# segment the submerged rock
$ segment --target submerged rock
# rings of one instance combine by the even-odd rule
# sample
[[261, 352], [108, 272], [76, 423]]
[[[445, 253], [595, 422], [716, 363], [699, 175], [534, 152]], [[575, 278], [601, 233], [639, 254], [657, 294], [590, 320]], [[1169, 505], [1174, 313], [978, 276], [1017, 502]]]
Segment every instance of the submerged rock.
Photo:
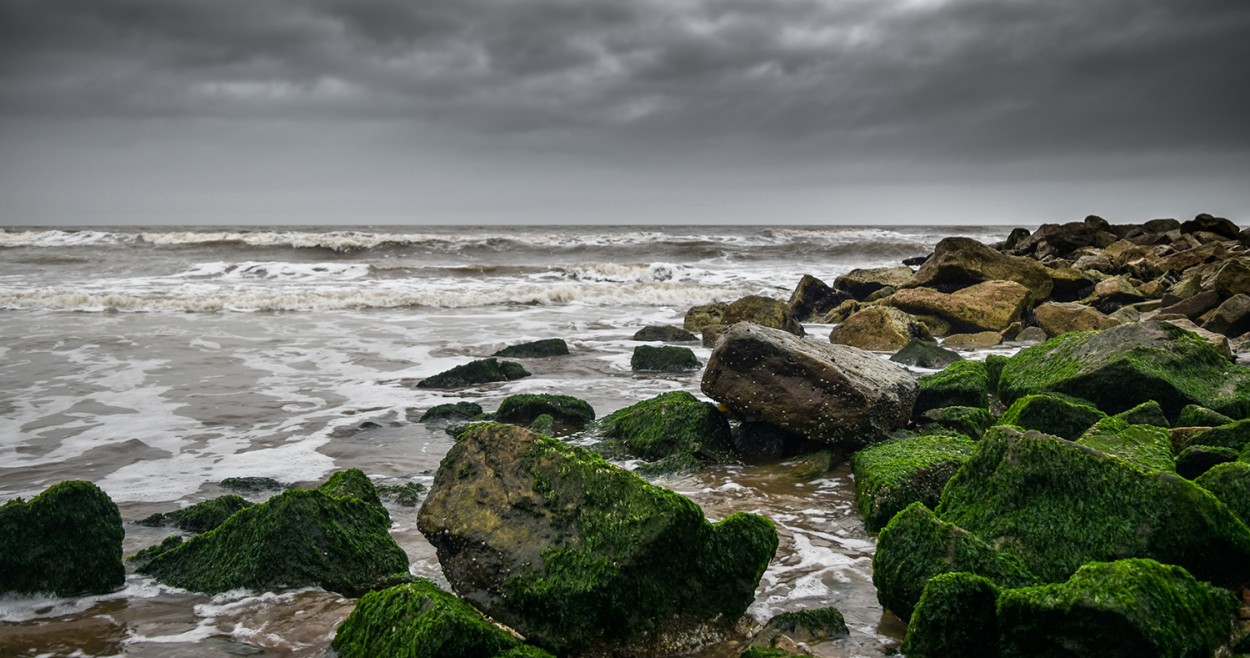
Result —
[[491, 356], [509, 358], [539, 358], [568, 355], [570, 353], [567, 343], [561, 338], [551, 338], [508, 346], [496, 352]]
[[942, 347], [932, 340], [914, 339], [889, 358], [891, 361], [905, 365], [926, 368], [944, 368], [954, 362], [963, 360], [962, 356], [956, 351]]
[[476, 420], [484, 417], [484, 410], [479, 404], [465, 401], [443, 404], [432, 407], [421, 416], [419, 422], [462, 421]]
[[197, 536], [151, 558], [140, 570], [172, 586], [212, 594], [238, 588], [266, 591], [312, 586], [354, 596], [389, 580], [407, 578], [408, 559], [389, 534], [387, 515], [366, 477], [357, 470], [337, 473], [320, 488], [311, 490], [290, 490], [233, 514], [217, 528]]
[[903, 369], [880, 359], [872, 353], [854, 348], [803, 340], [781, 331], [747, 324], [731, 326], [711, 355], [702, 380], [702, 391], [744, 417], [761, 419], [809, 439], [833, 444], [862, 445], [904, 424], [910, 417], [917, 389], [916, 381]]
[[667, 346], [654, 346], [642, 345], [635, 348], [631, 357], [631, 369], [635, 371], [670, 372], [686, 372], [698, 370], [701, 364], [691, 349], [683, 347]]
[[153, 514], [137, 522], [141, 525], [155, 527], [171, 525], [185, 531], [193, 533], [201, 533], [215, 528], [236, 512], [253, 504], [239, 496], [231, 494], [207, 500], [173, 512]]
[[689, 331], [679, 327], [659, 325], [649, 325], [639, 330], [632, 336], [632, 340], [639, 341], [680, 342], [692, 342], [699, 341], [699, 337]]
[[876, 532], [886, 525], [895, 515], [913, 502], [921, 502], [930, 508], [937, 507], [943, 487], [959, 468], [968, 461], [976, 443], [966, 436], [950, 434], [934, 434], [888, 440], [871, 445], [855, 453], [852, 460], [856, 497], [856, 507], [863, 517], [866, 531]]
[[566, 432], [580, 430], [595, 419], [596, 415], [590, 404], [573, 396], [553, 394], [518, 394], [506, 397], [501, 403], [494, 417], [497, 421], [516, 425], [527, 426], [535, 422], [540, 416], [551, 415], [555, 432]]
[[585, 450], [512, 426], [491, 423], [465, 432], [444, 459], [418, 518], [418, 528], [435, 547], [447, 578], [462, 597], [538, 645], [559, 654], [639, 655], [675, 651], [690, 639], [715, 637], [733, 625], [753, 600], [755, 588], [777, 546], [777, 533], [768, 518], [736, 513], [716, 524], [709, 524], [696, 504], [679, 494], [655, 486]]
[[425, 379], [416, 385], [420, 388], [456, 388], [501, 381], [511, 381], [531, 376], [518, 362], [501, 361], [491, 356], [491, 358], [476, 360], [453, 368]]
[[[331, 645], [340, 658], [375, 658], [384, 656], [414, 658], [503, 658], [522, 645], [521, 641], [492, 623], [473, 607], [441, 589], [430, 580], [420, 580], [365, 594], [347, 618], [338, 628]], [[531, 648], [533, 658], [549, 655], [539, 649]]]
[[1150, 400], [1157, 401], [1169, 418], [1176, 418], [1185, 405], [1198, 404], [1235, 418], [1250, 415], [1250, 369], [1231, 364], [1205, 341], [1192, 333], [1162, 322], [1148, 321], [1140, 324], [1124, 325], [1100, 332], [1067, 334], [1022, 351], [1011, 357], [1003, 369], [998, 386], [1000, 396], [1008, 404], [1025, 395], [1046, 392], [1064, 393], [1091, 401], [1105, 412], [1116, 413]]
[[0, 592], [14, 592], [26, 594], [47, 592], [62, 596], [109, 593], [122, 587], [125, 582], [125, 570], [122, 560], [122, 541], [124, 534], [120, 513], [111, 499], [94, 484], [84, 481], [66, 481], [54, 485], [27, 502], [19, 497], [0, 506]]
[[661, 460], [680, 453], [691, 455], [698, 463], [723, 463], [734, 460], [729, 425], [723, 414], [712, 405], [698, 400], [690, 392], [676, 391], [657, 396], [617, 411], [604, 418], [600, 426], [608, 439], [621, 442], [630, 454], [647, 460]]
[[840, 611], [833, 607], [826, 607], [781, 613], [771, 618], [752, 640], [752, 646], [762, 648], [772, 648], [777, 644], [777, 640], [784, 636], [794, 642], [812, 644], [849, 636], [850, 632]]
[[220, 480], [219, 485], [224, 488], [247, 493], [260, 493], [265, 491], [280, 490], [287, 488], [284, 484], [274, 478], [266, 477], [247, 476], [245, 477], [231, 477]]

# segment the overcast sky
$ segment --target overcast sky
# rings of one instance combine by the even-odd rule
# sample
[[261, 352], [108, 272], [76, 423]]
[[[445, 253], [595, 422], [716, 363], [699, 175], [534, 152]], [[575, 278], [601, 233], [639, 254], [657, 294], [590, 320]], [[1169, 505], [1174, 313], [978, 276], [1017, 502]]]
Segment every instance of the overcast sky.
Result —
[[220, 0], [0, 0], [0, 224], [481, 223], [974, 223], [1019, 224], [1075, 220], [1095, 212], [1117, 223], [1211, 211], [1250, 226], [1250, 1], [1241, 0]]

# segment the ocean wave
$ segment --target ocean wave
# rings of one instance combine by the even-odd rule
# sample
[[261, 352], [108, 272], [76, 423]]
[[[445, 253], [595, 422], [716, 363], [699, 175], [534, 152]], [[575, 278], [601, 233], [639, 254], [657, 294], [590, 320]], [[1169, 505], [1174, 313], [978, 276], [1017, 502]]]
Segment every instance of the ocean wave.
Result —
[[0, 248], [29, 247], [65, 247], [99, 245], [116, 245], [133, 244], [139, 239], [136, 234], [94, 230], [54, 230], [0, 231]]
[[373, 270], [369, 265], [356, 263], [295, 263], [276, 261], [235, 263], [220, 261], [218, 262], [200, 263], [185, 271], [167, 277], [171, 279], [248, 280], [348, 280], [359, 279], [370, 275]]

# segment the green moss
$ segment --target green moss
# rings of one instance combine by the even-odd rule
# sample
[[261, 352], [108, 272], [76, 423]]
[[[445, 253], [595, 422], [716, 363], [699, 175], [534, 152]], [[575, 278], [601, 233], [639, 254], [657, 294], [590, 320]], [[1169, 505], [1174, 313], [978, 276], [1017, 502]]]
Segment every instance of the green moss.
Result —
[[1196, 479], [1195, 483], [1210, 492], [1223, 503], [1246, 524], [1250, 526], [1250, 463], [1238, 461], [1220, 464], [1212, 467]]
[[1233, 594], [1201, 583], [1179, 566], [1165, 565], [1149, 559], [1131, 559], [1108, 563], [1091, 563], [1082, 567], [1065, 583], [1002, 591], [998, 603], [1001, 655], [1005, 658], [1055, 658], [1075, 656], [1098, 656], [1102, 658], [1139, 658], [1145, 656], [1176, 658], [1208, 658], [1231, 637], [1238, 604]]
[[378, 495], [383, 499], [404, 507], [415, 507], [426, 490], [425, 486], [419, 483], [407, 482], [399, 485], [383, 485], [377, 486]]
[[273, 478], [268, 477], [264, 477], [246, 476], [248, 477], [234, 477], [226, 478], [220, 481], [219, 485], [224, 488], [249, 493], [259, 493], [265, 491], [285, 489], [285, 485]]
[[1118, 416], [1105, 418], [1092, 426], [1077, 442], [1077, 443], [1120, 458], [1149, 471], [1175, 471], [1175, 465], [1172, 454], [1170, 435], [1166, 429], [1152, 425], [1131, 425]]
[[922, 425], [929, 424], [979, 439], [988, 428], [995, 424], [996, 420], [992, 414], [986, 409], [977, 407], [954, 406], [929, 410], [923, 413], [917, 423]]
[[566, 355], [570, 353], [567, 343], [563, 339], [557, 338], [551, 338], [509, 346], [496, 352], [491, 356], [510, 358], [541, 358]]
[[141, 571], [173, 586], [213, 594], [240, 587], [264, 592], [296, 587], [315, 586], [350, 595], [366, 591], [378, 583], [407, 572], [407, 557], [387, 532], [389, 523], [380, 503], [368, 502], [347, 492], [362, 484], [357, 476], [350, 474], [332, 479], [317, 490], [289, 490], [266, 501], [237, 512], [217, 527], [153, 558]]
[[939, 574], [951, 572], [969, 572], [983, 576], [1001, 586], [1014, 587], [1030, 585], [1039, 582], [1018, 557], [998, 551], [966, 530], [938, 519], [933, 512], [920, 503], [913, 503], [893, 518], [879, 535], [877, 549], [873, 559], [873, 580], [880, 603], [904, 620], [909, 619], [928, 581]]
[[1198, 445], [1227, 448], [1239, 451], [1250, 446], [1250, 418], [1211, 428], [1193, 435], [1185, 442], [1184, 447], [1194, 446]]
[[1170, 427], [1170, 423], [1157, 401], [1149, 400], [1114, 416], [1132, 425], [1151, 425], [1164, 428]]
[[999, 381], [1003, 369], [1010, 357], [998, 354], [987, 354], [984, 361], [986, 366], [989, 388], [991, 392], [997, 393]]
[[1189, 404], [1198, 404], [1235, 418], [1241, 418], [1250, 413], [1250, 369], [1232, 364], [1200, 336], [1165, 323], [1145, 322], [1123, 325], [1100, 332], [1077, 332], [1062, 335], [1016, 353], [1004, 367], [999, 384], [999, 395], [1007, 404], [1025, 395], [1047, 392], [1064, 393], [1089, 400], [1106, 413], [1118, 413], [1150, 400], [1158, 402], [1168, 418], [1177, 418], [1182, 408]]
[[531, 431], [548, 436], [554, 436], [556, 433], [556, 422], [554, 417], [550, 414], [542, 414], [533, 420], [527, 427]]
[[556, 658], [543, 649], [529, 645], [520, 645], [512, 649], [497, 655], [493, 658]]
[[182, 530], [193, 533], [205, 532], [218, 526], [234, 513], [251, 505], [252, 503], [234, 494], [230, 494], [201, 502], [173, 512], [154, 514], [139, 521], [140, 525], [155, 527], [172, 525]]
[[909, 625], [902, 648], [903, 653], [910, 658], [996, 658], [998, 654], [997, 603], [998, 589], [992, 581], [976, 574], [960, 572], [937, 575], [927, 582]]
[[107, 593], [124, 586], [125, 570], [122, 560], [122, 541], [124, 533], [121, 517], [114, 502], [94, 484], [83, 481], [66, 481], [52, 486], [28, 502], [20, 498], [9, 501], [0, 508], [0, 592], [36, 593], [49, 592], [62, 596]]
[[1176, 421], [1176, 427], [1213, 427], [1233, 422], [1232, 418], [1198, 405], [1190, 404], [1183, 407]]
[[966, 360], [954, 363], [937, 373], [919, 377], [919, 391], [913, 414], [918, 417], [930, 409], [954, 406], [964, 406], [984, 408], [988, 407], [988, 374], [984, 361]]
[[331, 646], [341, 658], [373, 658], [384, 656], [391, 658], [481, 658], [495, 656], [516, 648], [521, 642], [493, 624], [469, 604], [442, 590], [428, 580], [420, 579], [415, 582], [365, 594], [337, 630]]
[[702, 366], [691, 349], [683, 347], [642, 345], [635, 348], [631, 357], [631, 369], [635, 371], [682, 372], [697, 370]]
[[651, 477], [674, 474], [692, 473], [705, 466], [704, 462], [689, 452], [678, 452], [657, 461], [650, 462], [639, 465], [635, 470], [638, 474], [647, 477]]
[[491, 358], [475, 360], [467, 364], [460, 365], [425, 379], [416, 385], [420, 388], [457, 388], [486, 383], [517, 380], [531, 375], [520, 364]]
[[600, 428], [608, 439], [619, 442], [625, 446], [630, 454], [647, 460], [658, 460], [684, 453], [703, 463], [724, 463], [734, 461], [729, 425], [723, 414], [712, 405], [700, 401], [687, 391], [676, 391], [663, 394], [614, 412], [601, 421]]
[[976, 442], [966, 436], [950, 434], [936, 434], [889, 440], [871, 445], [855, 454], [852, 459], [852, 467], [856, 489], [856, 506], [863, 516], [866, 529], [871, 532], [879, 530], [897, 513], [914, 502], [920, 502], [931, 508], [937, 507], [942, 490], [946, 483], [969, 458], [975, 448]]
[[1013, 402], [998, 421], [1000, 424], [1035, 430], [1070, 440], [1075, 440], [1096, 423], [1107, 416], [1086, 402], [1065, 396], [1053, 394], [1024, 395]]
[[543, 415], [552, 415], [556, 431], [562, 432], [579, 430], [595, 419], [595, 412], [589, 403], [573, 396], [553, 394], [519, 394], [506, 397], [501, 403], [495, 415], [495, 420], [527, 427]]
[[330, 496], [336, 498], [352, 497], [358, 499], [373, 506], [382, 512], [389, 526], [390, 521], [389, 514], [384, 506], [376, 489], [370, 480], [360, 469], [352, 468], [336, 472], [317, 489]]
[[1176, 458], [1176, 470], [1181, 476], [1194, 481], [1214, 466], [1225, 463], [1237, 461], [1239, 453], [1233, 449], [1200, 445], [1185, 448]]
[[437, 405], [431, 408], [422, 415], [419, 422], [460, 421], [476, 420], [484, 417], [483, 407], [476, 403], [463, 401], [459, 402]]
[[970, 461], [949, 481], [937, 513], [943, 521], [960, 526], [996, 548], [1022, 559], [1031, 572], [1048, 582], [1062, 582], [1086, 562], [1134, 557], [1148, 557], [1183, 566], [1203, 580], [1233, 586], [1250, 580], [1250, 530], [1208, 492], [1173, 473], [1151, 472], [1093, 449], [1055, 437], [998, 426], [987, 432]]
[[133, 563], [137, 568], [141, 568], [156, 557], [182, 544], [184, 540], [182, 536], [178, 535], [173, 535], [166, 538], [159, 544], [144, 548], [128, 558], [127, 561]]

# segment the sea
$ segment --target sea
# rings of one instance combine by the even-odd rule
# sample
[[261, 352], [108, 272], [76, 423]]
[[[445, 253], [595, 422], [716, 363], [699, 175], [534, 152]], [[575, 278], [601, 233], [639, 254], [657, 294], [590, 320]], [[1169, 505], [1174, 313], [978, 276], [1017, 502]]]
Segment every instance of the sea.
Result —
[[[218, 484], [228, 477], [269, 477], [290, 485], [314, 486], [337, 469], [360, 468], [378, 484], [429, 483], [452, 442], [443, 429], [416, 422], [433, 405], [470, 399], [491, 411], [509, 394], [558, 392], [586, 399], [600, 416], [664, 392], [683, 389], [699, 396], [700, 373], [638, 374], [629, 365], [635, 331], [648, 324], [680, 325], [689, 306], [759, 294], [785, 300], [805, 273], [829, 282], [854, 268], [886, 266], [929, 253], [942, 237], [967, 236], [990, 244], [1005, 238], [1011, 227], [898, 226], [368, 227], [202, 227], [9, 228], [0, 233], [0, 502], [33, 495], [62, 480], [94, 481], [117, 503], [125, 523], [124, 553], [128, 556], [174, 532], [133, 523], [152, 513], [170, 511], [229, 492]], [[322, 656], [355, 601], [317, 589], [276, 592], [232, 591], [215, 597], [192, 593], [131, 573], [120, 592], [79, 598], [0, 595], [0, 655], [104, 657]], [[782, 543], [760, 584], [748, 618], [759, 623], [780, 612], [832, 605], [844, 612], [852, 636], [812, 647], [820, 657], [874, 657], [895, 654], [905, 626], [878, 605], [870, 571], [875, 542], [853, 508], [854, 487], [845, 463], [817, 480], [798, 481], [784, 464], [720, 467], [652, 480], [691, 498], [715, 521], [739, 510], [767, 515], [777, 524]], [[570, 345], [570, 356], [523, 360], [530, 378], [457, 390], [418, 389], [419, 380], [515, 343], [561, 337]], [[411, 559], [411, 572], [446, 584], [433, 549], [416, 529], [416, 508], [389, 504], [393, 536]], [[827, 340], [830, 326], [808, 323], [809, 340]], [[727, 644], [698, 655], [710, 657], [737, 655]], [[694, 352], [705, 363], [711, 350], [694, 344]]]

